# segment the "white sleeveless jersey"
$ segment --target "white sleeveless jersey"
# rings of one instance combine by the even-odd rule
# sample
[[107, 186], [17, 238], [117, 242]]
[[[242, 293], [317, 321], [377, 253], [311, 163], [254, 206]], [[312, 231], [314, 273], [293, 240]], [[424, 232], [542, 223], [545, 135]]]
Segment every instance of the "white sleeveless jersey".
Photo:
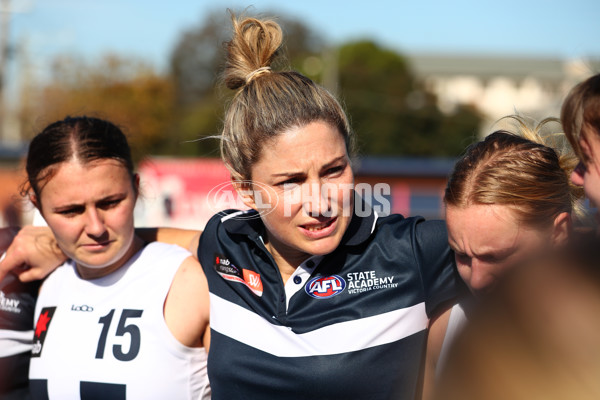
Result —
[[43, 285], [36, 305], [34, 343], [30, 368], [31, 390], [34, 399], [161, 399], [189, 399], [210, 398], [210, 393], [206, 371], [206, 351], [202, 348], [191, 348], [183, 345], [171, 334], [164, 319], [163, 310], [164, 302], [175, 274], [181, 264], [190, 253], [180, 247], [153, 242], [136, 254], [127, 264], [108, 276], [92, 280], [84, 280], [80, 278], [72, 262], [65, 263], [49, 276]]
[[465, 304], [459, 302], [452, 307], [445, 334], [440, 352], [436, 369], [436, 376], [439, 377], [441, 373], [445, 368], [450, 350], [453, 346], [456, 340], [468, 322], [468, 319], [465, 312]]

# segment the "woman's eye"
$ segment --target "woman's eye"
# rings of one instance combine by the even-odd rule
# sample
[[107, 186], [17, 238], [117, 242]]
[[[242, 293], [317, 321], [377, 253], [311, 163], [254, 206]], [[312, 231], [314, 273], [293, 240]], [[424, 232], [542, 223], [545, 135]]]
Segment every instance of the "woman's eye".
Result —
[[459, 262], [463, 263], [467, 263], [470, 261], [470, 257], [465, 254], [459, 253], [455, 253], [455, 257], [458, 263]]
[[124, 200], [121, 198], [116, 198], [118, 199], [105, 200], [98, 203], [98, 207], [104, 209], [112, 208], [113, 207], [119, 204], [119, 203]]
[[481, 257], [481, 260], [487, 263], [492, 264], [497, 264], [506, 262], [509, 257], [514, 253], [510, 252], [501, 252], [503, 253], [496, 254], [492, 254], [486, 255]]
[[300, 179], [298, 178], [291, 178], [284, 181], [277, 183], [277, 186], [296, 186], [300, 183]]
[[66, 209], [58, 211], [56, 212], [59, 214], [65, 216], [73, 216], [79, 214], [83, 212], [83, 208], [68, 208], [70, 209]]
[[344, 164], [340, 165], [334, 166], [326, 170], [326, 174], [333, 175], [339, 174], [343, 173], [347, 166], [347, 164]]

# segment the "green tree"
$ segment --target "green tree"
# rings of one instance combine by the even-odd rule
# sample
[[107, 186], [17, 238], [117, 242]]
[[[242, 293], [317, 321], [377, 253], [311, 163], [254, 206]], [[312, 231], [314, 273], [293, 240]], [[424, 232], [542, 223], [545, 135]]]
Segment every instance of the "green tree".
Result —
[[[224, 44], [231, 36], [231, 17], [229, 13], [220, 9], [209, 12], [199, 24], [188, 29], [182, 33], [170, 56], [170, 68], [171, 74], [176, 84], [177, 98], [180, 104], [187, 105], [199, 102], [214, 92], [225, 57]], [[278, 57], [279, 66], [285, 66], [289, 62], [302, 71], [303, 62], [307, 57], [319, 54], [323, 47], [323, 40], [311, 29], [299, 20], [276, 14], [261, 13], [261, 16], [278, 15], [275, 19], [281, 26], [284, 32], [283, 57]], [[247, 12], [236, 12], [235, 15], [251, 15]]]
[[[231, 37], [231, 21], [229, 13], [220, 9], [209, 13], [201, 22], [182, 33], [170, 57], [170, 71], [175, 86], [177, 107], [175, 117], [177, 121], [173, 128], [169, 148], [172, 154], [185, 155], [218, 156], [218, 141], [213, 138], [219, 133], [222, 114], [226, 104], [233, 94], [219, 84], [219, 76], [225, 56], [223, 44]], [[306, 66], [311, 66], [306, 60], [314, 60], [324, 46], [322, 38], [299, 20], [265, 12], [261, 16], [277, 15], [276, 19], [284, 31], [284, 41], [282, 51], [273, 68], [286, 68], [290, 65], [302, 72]], [[310, 69], [310, 77], [318, 77], [322, 71], [317, 68]], [[234, 13], [240, 15], [252, 15], [247, 11]]]
[[370, 41], [359, 41], [342, 45], [338, 52], [340, 94], [350, 116], [353, 128], [356, 132], [359, 140], [359, 149], [362, 154], [391, 156], [398, 155], [437, 156], [458, 156], [475, 135], [479, 122], [479, 117], [474, 109], [465, 106], [461, 107], [452, 115], [446, 115], [437, 108], [435, 96], [424, 89], [414, 76], [406, 59], [394, 51], [385, 49]]
[[168, 140], [166, 133], [171, 125], [174, 105], [174, 90], [171, 81], [154, 73], [152, 69], [144, 63], [113, 56], [106, 56], [98, 62], [90, 65], [80, 60], [71, 58], [62, 58], [55, 61], [51, 83], [45, 86], [39, 95], [39, 100], [34, 115], [28, 124], [32, 129], [29, 133], [33, 135], [47, 124], [55, 120], [61, 119], [68, 115], [72, 116], [85, 114], [108, 119], [121, 126], [128, 137], [136, 160], [148, 154], [161, 154]]

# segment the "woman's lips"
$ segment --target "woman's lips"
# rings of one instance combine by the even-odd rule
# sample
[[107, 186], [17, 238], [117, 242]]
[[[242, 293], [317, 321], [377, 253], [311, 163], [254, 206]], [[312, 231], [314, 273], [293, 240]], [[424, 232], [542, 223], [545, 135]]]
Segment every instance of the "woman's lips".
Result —
[[82, 245], [82, 247], [89, 251], [100, 251], [108, 247], [111, 243], [111, 241], [105, 241], [107, 242], [97, 243], [91, 243]]
[[337, 223], [337, 217], [335, 217], [323, 222], [306, 224], [300, 226], [301, 231], [302, 229], [303, 234], [312, 239], [317, 239], [329, 236], [333, 231], [334, 233]]

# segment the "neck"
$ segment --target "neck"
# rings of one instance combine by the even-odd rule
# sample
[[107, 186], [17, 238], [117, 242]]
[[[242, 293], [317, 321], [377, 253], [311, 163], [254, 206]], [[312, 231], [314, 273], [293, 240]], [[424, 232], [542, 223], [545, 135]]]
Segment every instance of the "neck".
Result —
[[273, 258], [276, 263], [284, 284], [285, 285], [287, 281], [295, 271], [298, 266], [312, 255], [300, 252], [286, 252], [285, 254], [277, 249], [271, 242], [265, 244], [268, 251], [269, 251]]
[[143, 247], [144, 241], [135, 234], [133, 240], [126, 253], [116, 262], [105, 267], [99, 268], [92, 268], [76, 263], [76, 268], [81, 278], [86, 280], [97, 279], [108, 275], [114, 272], [120, 268]]

